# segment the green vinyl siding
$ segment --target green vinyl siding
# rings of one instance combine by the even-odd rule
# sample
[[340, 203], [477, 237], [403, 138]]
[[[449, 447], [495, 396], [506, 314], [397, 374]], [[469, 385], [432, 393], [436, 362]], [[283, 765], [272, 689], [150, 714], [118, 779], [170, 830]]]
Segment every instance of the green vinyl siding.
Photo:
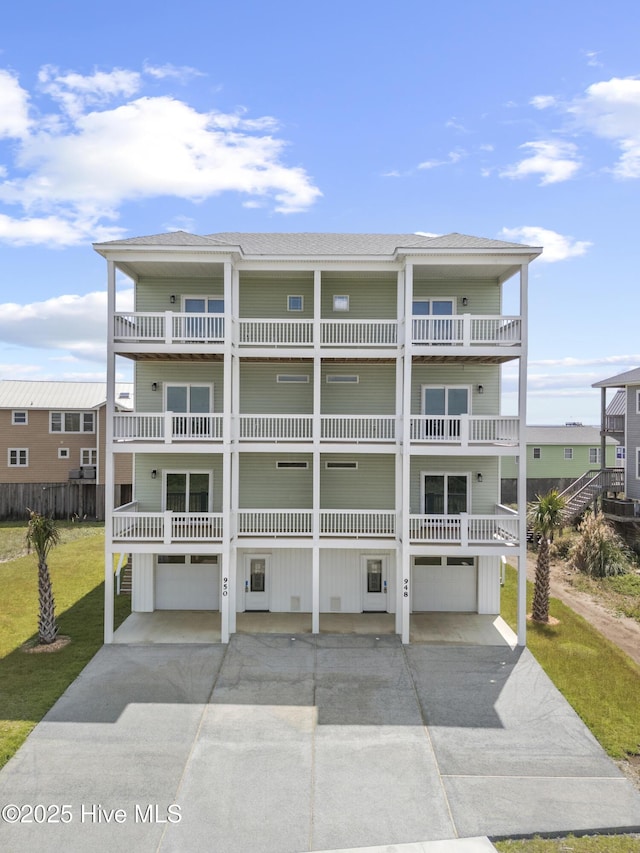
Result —
[[[222, 265], [212, 266], [212, 276], [207, 278], [154, 279], [150, 278], [141, 280], [136, 284], [135, 295], [135, 311], [161, 312], [165, 311], [182, 312], [182, 296], [223, 296], [224, 289]], [[174, 304], [170, 300], [172, 295], [177, 297]]]
[[[422, 386], [466, 386], [471, 388], [471, 398], [470, 413], [477, 415], [500, 415], [500, 367], [490, 365], [460, 364], [447, 365], [439, 364], [434, 365], [417, 363], [412, 365], [412, 380], [411, 411], [413, 415], [422, 414]], [[478, 385], [483, 385], [483, 394], [478, 393]]]
[[[135, 412], [164, 412], [165, 385], [213, 384], [213, 412], [223, 412], [223, 362], [197, 362], [157, 361], [139, 361], [136, 367], [135, 398]], [[152, 385], [155, 381], [158, 385], [157, 391], [152, 391]]]
[[[438, 298], [447, 299], [454, 298], [454, 313], [463, 314], [480, 315], [484, 314], [493, 315], [500, 314], [501, 297], [500, 286], [493, 282], [469, 281], [421, 281], [419, 277], [419, 271], [417, 268], [414, 272], [413, 300]], [[463, 306], [462, 301], [466, 296], [468, 305]]]
[[[387, 319], [391, 320], [397, 318], [397, 282], [396, 273], [374, 274], [324, 273], [322, 279], [321, 316], [326, 320]], [[333, 311], [333, 296], [349, 295], [349, 311]]]
[[[222, 496], [223, 488], [222, 473], [223, 469], [222, 456], [217, 454], [151, 454], [136, 454], [134, 458], [134, 466], [135, 500], [139, 503], [138, 508], [140, 512], [160, 512], [162, 508], [163, 471], [211, 471], [213, 476], [213, 512], [222, 512]], [[157, 470], [157, 475], [154, 480], [151, 475], [152, 470]]]
[[[271, 363], [240, 362], [240, 412], [248, 414], [311, 414], [313, 410], [313, 364], [309, 362], [287, 362]], [[309, 377], [308, 383], [298, 383], [290, 382], [278, 383], [276, 377], [281, 374], [292, 375], [305, 375]]]
[[[396, 372], [394, 364], [370, 364], [350, 362], [346, 364], [334, 364], [325, 362], [322, 366], [321, 408], [322, 414], [367, 414], [390, 415], [395, 414], [395, 386]], [[358, 383], [327, 383], [326, 379], [328, 375], [357, 375], [359, 379]]]
[[[276, 318], [296, 320], [312, 318], [314, 302], [313, 289], [313, 272], [302, 271], [293, 273], [286, 272], [269, 274], [261, 272], [241, 271], [239, 291], [239, 317], [253, 319], [262, 318]], [[303, 296], [303, 311], [288, 312], [288, 299], [290, 295]]]
[[[558, 445], [539, 444], [532, 443], [527, 446], [527, 479], [552, 479], [571, 478], [576, 479], [589, 470], [600, 468], [600, 463], [590, 462], [590, 448], [601, 447], [597, 441], [588, 445], [578, 445], [569, 443]], [[514, 457], [505, 457], [502, 462], [502, 478], [509, 479], [517, 477], [517, 469]], [[615, 467], [615, 445], [607, 445], [606, 452], [606, 467]], [[573, 459], [569, 460], [564, 458], [564, 451], [565, 447], [571, 447], [573, 451]], [[533, 447], [540, 447], [540, 459], [533, 459]]]
[[[422, 488], [422, 472], [437, 474], [469, 474], [469, 488], [471, 493], [470, 512], [474, 514], [494, 514], [499, 500], [498, 458], [488, 457], [459, 457], [426, 456], [422, 457], [413, 457], [411, 461], [410, 486], [410, 514], [422, 514], [421, 492]], [[482, 482], [477, 481], [477, 473], [482, 473]]]
[[[367, 455], [359, 454], [321, 454], [321, 508], [326, 509], [395, 509], [395, 459], [392, 455], [378, 454]], [[325, 465], [326, 461], [335, 462], [355, 461], [359, 464], [356, 470], [326, 469]]]
[[[308, 509], [312, 508], [313, 488], [312, 454], [277, 453], [261, 454], [246, 453], [240, 454], [239, 467], [239, 507], [246, 509]], [[308, 463], [308, 469], [279, 469], [275, 466], [278, 461], [289, 462], [299, 461]]]

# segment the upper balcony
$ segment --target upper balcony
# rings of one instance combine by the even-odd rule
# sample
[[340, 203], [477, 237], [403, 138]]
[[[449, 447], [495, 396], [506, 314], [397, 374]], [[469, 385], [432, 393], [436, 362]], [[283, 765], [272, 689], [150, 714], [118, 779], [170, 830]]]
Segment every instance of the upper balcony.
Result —
[[500, 315], [478, 315], [464, 314], [462, 315], [430, 316], [413, 317], [411, 321], [411, 340], [414, 346], [475, 348], [518, 347], [522, 344], [522, 326], [520, 317]]
[[113, 335], [115, 344], [173, 345], [187, 344], [222, 344], [225, 339], [225, 318], [223, 314], [208, 314], [165, 311], [163, 312], [132, 312], [118, 313], [114, 315]]

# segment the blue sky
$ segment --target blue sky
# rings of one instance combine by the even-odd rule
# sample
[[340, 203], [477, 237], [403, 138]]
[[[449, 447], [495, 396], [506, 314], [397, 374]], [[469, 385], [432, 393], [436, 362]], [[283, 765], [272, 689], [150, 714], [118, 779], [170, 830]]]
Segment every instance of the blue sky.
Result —
[[[280, 2], [112, 2], [106, 6], [68, 0], [44, 4], [26, 0], [3, 10], [0, 56], [0, 379], [89, 379], [104, 378], [106, 265], [90, 248], [93, 241], [183, 229], [199, 234], [220, 231], [460, 232], [545, 246], [545, 253], [531, 268], [530, 295], [529, 423], [599, 422], [599, 394], [590, 383], [639, 366], [637, 260], [640, 177], [640, 4], [632, 2], [451, 2]], [[506, 409], [513, 410], [514, 366], [505, 368]]]

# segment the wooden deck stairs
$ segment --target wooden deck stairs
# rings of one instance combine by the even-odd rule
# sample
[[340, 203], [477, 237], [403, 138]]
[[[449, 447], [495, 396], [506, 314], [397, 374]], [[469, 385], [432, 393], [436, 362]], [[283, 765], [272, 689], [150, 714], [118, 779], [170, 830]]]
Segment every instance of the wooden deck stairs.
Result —
[[571, 522], [587, 508], [596, 499], [606, 492], [620, 492], [624, 490], [624, 471], [620, 468], [610, 468], [608, 469], [593, 469], [586, 472], [559, 495], [565, 499], [565, 506], [563, 512], [563, 522], [567, 524]]

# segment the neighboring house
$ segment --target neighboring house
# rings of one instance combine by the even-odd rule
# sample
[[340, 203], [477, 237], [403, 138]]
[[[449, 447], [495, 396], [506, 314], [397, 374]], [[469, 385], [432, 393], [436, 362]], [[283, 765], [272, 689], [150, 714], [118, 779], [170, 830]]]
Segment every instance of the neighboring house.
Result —
[[[527, 459], [527, 501], [535, 500], [536, 496], [545, 494], [552, 488], [561, 492], [588, 471], [601, 468], [601, 444], [600, 427], [568, 424], [563, 426], [530, 426], [526, 427]], [[517, 468], [513, 456], [502, 459], [502, 502], [508, 504], [516, 502]], [[618, 442], [608, 435], [606, 445], [606, 467], [615, 467]]]
[[[106, 382], [69, 382], [2, 380], [0, 384], [0, 518], [23, 518], [26, 505], [62, 518], [74, 514], [92, 517], [101, 516], [104, 503], [102, 495], [105, 465], [105, 438]], [[131, 488], [131, 457], [129, 453], [118, 459], [114, 480], [118, 498], [126, 497]], [[131, 384], [116, 386], [117, 409], [122, 410], [133, 407]]]
[[[619, 441], [624, 449], [624, 481], [617, 484], [617, 488], [609, 489], [609, 494], [603, 497], [602, 505], [605, 514], [616, 521], [631, 522], [635, 525], [640, 521], [640, 368], [636, 368], [595, 383], [592, 387], [601, 388], [602, 435], [614, 438]], [[607, 392], [611, 389], [615, 389], [616, 393], [607, 404]]]
[[[120, 453], [135, 451], [133, 502], [106, 508], [105, 642], [112, 642], [114, 583], [110, 569], [114, 553], [133, 556], [133, 610], [219, 610], [223, 643], [234, 632], [237, 611], [308, 612], [311, 632], [320, 632], [323, 613], [395, 612], [396, 632], [408, 643], [412, 611], [499, 612], [501, 558], [526, 555], [526, 518], [500, 505], [500, 461], [518, 455], [524, 433], [526, 388], [526, 320], [528, 265], [542, 250], [517, 244], [455, 234], [435, 238], [410, 234], [216, 234], [200, 236], [179, 232], [94, 245], [107, 262], [109, 313], [106, 483], [111, 483]], [[115, 412], [114, 377], [121, 357], [135, 361], [135, 411]], [[500, 366], [514, 359], [519, 367], [519, 416], [501, 417]], [[117, 311], [116, 278], [128, 275], [135, 288], [135, 310]], [[508, 282], [518, 295], [516, 316], [503, 315], [503, 290]], [[519, 585], [519, 641], [525, 642], [524, 572]], [[519, 506], [525, 507], [524, 464], [520, 464]]]

